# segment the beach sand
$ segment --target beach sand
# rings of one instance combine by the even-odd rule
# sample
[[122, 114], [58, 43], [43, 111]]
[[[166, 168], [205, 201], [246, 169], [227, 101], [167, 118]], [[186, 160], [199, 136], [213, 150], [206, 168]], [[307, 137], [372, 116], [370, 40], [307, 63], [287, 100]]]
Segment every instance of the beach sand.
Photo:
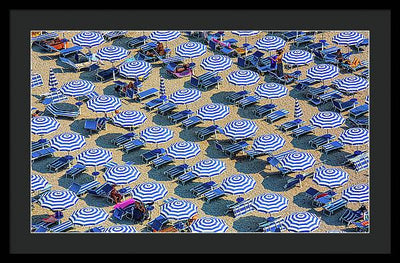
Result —
[[[145, 110], [142, 103], [122, 99], [122, 107], [118, 110], [139, 110], [147, 116], [147, 121], [134, 132], [139, 133], [143, 128], [153, 126], [165, 126], [174, 131], [174, 138], [168, 142], [159, 145], [165, 147], [181, 140], [198, 142], [202, 150], [199, 155], [185, 162], [192, 165], [201, 160], [211, 158], [218, 158], [226, 163], [227, 169], [222, 175], [211, 178], [217, 183], [221, 183], [226, 176], [242, 173], [251, 176], [258, 182], [253, 190], [243, 195], [244, 198], [252, 198], [264, 193], [279, 193], [289, 199], [288, 208], [276, 214], [283, 217], [297, 211], [309, 211], [321, 218], [321, 225], [314, 233], [333, 231], [351, 231], [338, 220], [343, 211], [330, 216], [323, 215], [320, 208], [313, 208], [310, 201], [304, 193], [309, 186], [324, 191], [328, 188], [317, 185], [310, 177], [303, 181], [301, 186], [287, 190], [283, 188], [289, 178], [293, 177], [295, 173], [282, 177], [274, 168], [270, 169], [264, 156], [251, 161], [244, 158], [230, 159], [216, 149], [212, 138], [202, 141], [198, 140], [193, 132], [212, 123], [206, 122], [188, 130], [184, 130], [177, 125], [171, 125], [167, 118]], [[168, 179], [163, 173], [170, 165], [156, 170], [141, 162], [140, 154], [156, 146], [149, 144], [144, 148], [126, 153], [116, 148], [110, 141], [114, 137], [126, 133], [127, 129], [108, 124], [107, 129], [91, 135], [83, 129], [84, 120], [103, 116], [103, 114], [93, 112], [83, 105], [80, 116], [74, 120], [57, 118], [61, 125], [57, 131], [43, 136], [49, 139], [58, 134], [71, 131], [84, 135], [86, 139], [86, 147], [72, 153], [76, 157], [81, 151], [91, 148], [102, 147], [112, 152], [114, 161], [118, 163], [133, 161], [141, 173], [140, 179], [129, 185], [132, 187], [139, 183], [154, 181], [163, 183], [169, 192], [164, 199], [171, 197], [188, 200], [197, 205], [199, 217], [214, 216], [221, 218], [228, 224], [228, 233], [254, 232], [260, 223], [269, 215], [256, 211], [251, 212], [239, 218], [235, 218], [225, 214], [226, 206], [234, 202], [238, 196], [228, 195], [208, 203], [192, 197], [189, 189], [202, 182], [207, 182], [209, 178], [200, 178], [183, 186]], [[236, 63], [237, 58], [233, 58], [232, 68], [219, 73], [224, 79], [220, 87], [203, 92], [200, 100], [189, 105], [190, 109], [194, 111], [203, 105], [211, 102], [228, 104], [231, 112], [225, 119], [217, 121], [218, 125], [223, 126], [232, 120], [245, 118], [255, 121], [259, 128], [255, 136], [271, 133], [281, 134], [287, 143], [279, 152], [293, 148], [310, 153], [319, 161], [326, 159], [325, 166], [343, 168], [350, 175], [349, 180], [345, 185], [335, 189], [339, 196], [342, 190], [351, 185], [369, 182], [369, 169], [358, 173], [351, 169], [341, 166], [344, 156], [353, 152], [356, 148], [348, 145], [341, 151], [332, 152], [327, 157], [319, 151], [311, 149], [308, 144], [313, 135], [308, 135], [295, 139], [288, 134], [278, 130], [276, 126], [293, 118], [294, 104], [296, 97], [303, 111], [303, 120], [308, 120], [319, 111], [332, 109], [330, 103], [320, 107], [311, 106], [304, 96], [293, 88], [294, 84], [287, 85], [289, 91], [288, 96], [273, 100], [275, 104], [290, 111], [289, 117], [270, 124], [260, 118], [254, 118], [251, 111], [255, 106], [247, 107], [243, 110], [227, 102], [225, 96], [242, 88], [231, 84], [225, 78], [228, 73], [239, 69]], [[56, 56], [39, 50], [33, 46], [31, 56], [32, 72], [42, 74], [44, 85], [31, 90], [31, 106], [43, 111], [46, 107], [38, 101], [38, 96], [49, 91], [48, 80], [50, 67], [54, 70], [59, 86], [71, 80], [82, 79], [93, 81], [96, 86], [95, 91], [100, 94], [118, 95], [114, 90], [112, 81], [104, 83], [95, 81], [93, 72], [80, 72], [62, 71]], [[54, 157], [37, 160], [32, 165], [32, 173], [44, 176], [51, 184], [54, 191], [68, 188], [74, 180], [65, 177], [65, 170], [51, 172], [45, 167], [57, 157], [65, 155], [65, 152], [56, 152]], [[142, 90], [153, 87], [159, 88], [160, 76], [164, 76], [167, 96], [182, 87], [190, 87], [189, 78], [175, 79], [168, 76], [163, 67], [156, 62], [148, 79], [144, 81]], [[74, 210], [88, 206], [102, 207], [109, 212], [113, 206], [104, 199], [87, 195], [80, 199], [76, 205], [64, 211], [64, 218], [68, 218]], [[53, 212], [36, 204], [32, 210], [32, 221], [35, 221]], [[205, 72], [200, 65], [202, 59], [214, 54], [208, 49], [206, 54], [192, 60], [196, 63], [195, 74], [199, 75]], [[173, 54], [176, 46], [189, 40], [183, 33], [179, 38], [167, 43]], [[91, 180], [92, 166], [86, 172], [76, 177], [75, 182], [81, 183]], [[332, 45], [331, 39], [339, 31], [332, 31], [316, 35], [317, 40], [324, 38]], [[117, 224], [132, 224], [130, 220], [116, 221], [110, 217], [102, 226], [106, 227]], [[127, 48], [125, 37], [102, 44], [101, 47], [114, 44]], [[259, 83], [246, 88], [253, 91], [258, 84], [275, 81], [267, 76], [261, 76]], [[246, 38], [249, 43], [254, 44], [256, 40], [264, 36], [268, 32], [263, 30], [260, 34]], [[359, 103], [363, 104], [369, 89], [356, 93]], [[369, 60], [369, 46], [364, 51], [355, 55], [362, 60]], [[158, 215], [162, 200], [155, 202], [155, 208], [152, 212], [152, 219]], [[239, 40], [240, 45], [245, 39], [226, 31], [225, 39], [234, 38]], [[338, 137], [346, 126], [328, 130]], [[128, 31], [127, 37], [135, 37], [143, 34], [143, 31]], [[299, 66], [304, 78], [308, 68], [316, 63], [312, 62], [309, 66]], [[142, 224], [133, 224], [140, 233], [145, 227], [146, 221]], [[65, 37], [69, 39], [78, 32], [63, 31]], [[324, 129], [317, 128], [313, 134], [320, 135], [327, 133]], [[72, 231], [84, 231], [89, 228], [76, 226]], [[357, 209], [361, 204], [349, 203], [347, 207]], [[112, 64], [105, 61], [101, 68], [109, 68]], [[67, 103], [73, 104], [77, 101], [70, 96]], [[32, 142], [41, 138], [37, 135], [32, 134]], [[130, 48], [131, 52], [128, 58], [136, 54], [136, 50]], [[369, 150], [365, 144], [357, 149]], [[293, 49], [288, 42], [285, 51]], [[103, 183], [105, 179], [100, 175], [97, 179]], [[270, 101], [263, 98], [259, 105]], [[338, 79], [351, 74], [339, 74]], [[181, 164], [183, 160], [176, 160], [173, 164]], [[368, 32], [361, 32], [365, 37], [369, 38]], [[96, 52], [100, 47], [94, 47], [91, 52]], [[347, 52], [347, 47], [342, 47], [342, 53]], [[227, 139], [222, 135], [218, 135], [218, 139]], [[184, 109], [184, 105], [179, 105], [178, 109]], [[151, 32], [145, 32], [147, 36]]]

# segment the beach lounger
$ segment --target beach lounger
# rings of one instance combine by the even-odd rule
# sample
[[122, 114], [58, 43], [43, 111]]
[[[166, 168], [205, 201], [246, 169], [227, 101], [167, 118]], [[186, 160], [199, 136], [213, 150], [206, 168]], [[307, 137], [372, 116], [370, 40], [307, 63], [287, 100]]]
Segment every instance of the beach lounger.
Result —
[[202, 81], [198, 87], [199, 88], [203, 90], [207, 90], [212, 87], [217, 85], [222, 82], [223, 78], [220, 76], [215, 76], [211, 78], [206, 80]]
[[197, 131], [195, 133], [199, 139], [203, 140], [207, 137], [212, 135], [216, 135], [217, 132], [221, 132], [222, 130], [220, 126], [216, 125], [212, 125]]
[[348, 226], [353, 222], [359, 221], [364, 219], [364, 214], [367, 213], [365, 206], [361, 206], [359, 209], [355, 210], [354, 210], [347, 208], [344, 213], [340, 216], [339, 221], [345, 224]]
[[144, 147], [146, 144], [146, 143], [143, 139], [139, 138], [127, 142], [122, 145], [122, 150], [126, 152], [127, 154], [130, 151]]
[[326, 154], [328, 154], [330, 152], [344, 148], [344, 144], [342, 142], [338, 141], [334, 141], [327, 143], [321, 146], [320, 149], [322, 151]]
[[345, 199], [341, 198], [327, 204], [323, 206], [323, 213], [327, 215], [333, 215], [333, 214], [341, 209], [345, 208], [347, 204], [347, 202]]
[[49, 228], [48, 231], [54, 233], [66, 232], [67, 231], [75, 227], [71, 220], [66, 220], [66, 221], [55, 226]]
[[161, 156], [166, 154], [166, 150], [163, 148], [158, 148], [146, 152], [141, 155], [141, 157], [144, 163], [148, 163], [154, 159], [155, 159]]
[[351, 109], [355, 107], [356, 103], [357, 105], [358, 103], [356, 98], [352, 98], [345, 102], [343, 102], [339, 100], [334, 100], [333, 99], [332, 104], [334, 108], [334, 109], [340, 112], [346, 111]]
[[263, 228], [267, 227], [272, 225], [280, 220], [282, 220], [281, 216], [273, 217], [275, 216], [271, 216], [267, 218], [263, 221], [259, 223], [258, 224], [258, 228], [255, 230], [258, 232], [263, 230]]
[[161, 58], [161, 63], [163, 66], [167, 66], [167, 65], [172, 63], [179, 64], [184, 62], [184, 58], [179, 56], [171, 56], [173, 57], [169, 57], [162, 59]]
[[261, 97], [260, 97], [256, 95], [254, 96], [248, 96], [240, 100], [236, 101], [236, 105], [241, 108], [244, 108], [251, 105], [255, 104], [261, 100]]
[[150, 229], [153, 232], [157, 232], [161, 230], [169, 221], [167, 218], [162, 215], [160, 215], [158, 216], [149, 222], [147, 223], [146, 227]]
[[366, 69], [362, 71], [358, 73], [359, 72], [354, 72], [353, 74], [357, 75], [366, 79], [369, 79], [369, 69]]
[[189, 63], [189, 66], [184, 71], [178, 72], [178, 68], [182, 67], [181, 65], [177, 64], [175, 63], [177, 62], [169, 62], [171, 63], [167, 64], [165, 68], [167, 73], [171, 75], [176, 78], [181, 78], [189, 76], [191, 76], [193, 72], [194, 66], [195, 68], [195, 63]]
[[330, 46], [328, 45], [330, 44], [325, 41], [319, 41], [319, 42], [307, 44], [305, 47], [306, 50], [310, 52], [313, 52], [315, 50], [320, 50], [328, 46]]
[[301, 188], [301, 182], [305, 180], [306, 178], [314, 176], [313, 175], [313, 173], [306, 173], [302, 174], [298, 174], [293, 178], [291, 178], [288, 180], [287, 181], [283, 188], [286, 190], [290, 189], [296, 186], [300, 186]]
[[251, 159], [249, 160], [255, 159], [257, 157], [264, 156], [270, 154], [270, 152], [262, 151], [258, 151], [251, 149], [249, 150], [245, 150], [246, 155]]
[[306, 35], [306, 33], [302, 31], [289, 31], [285, 32], [281, 34], [280, 33], [280, 37], [284, 39], [285, 41], [289, 41], [297, 39], [297, 38], [302, 37]]
[[309, 102], [315, 106], [317, 106], [334, 100], [341, 99], [342, 97], [342, 93], [336, 90], [332, 90], [316, 97], [312, 98], [309, 99]]
[[152, 96], [153, 96], [157, 95], [159, 91], [157, 91], [159, 90], [155, 88], [152, 88], [148, 89], [144, 91], [140, 92], [136, 94], [136, 100], [141, 101]]
[[253, 111], [254, 115], [258, 117], [262, 117], [267, 114], [268, 114], [275, 110], [277, 106], [276, 104], [264, 104], [266, 105], [259, 106], [255, 109]]
[[344, 165], [348, 165], [352, 166], [354, 162], [356, 162], [363, 158], [367, 157], [368, 155], [368, 153], [364, 151], [355, 150], [353, 154], [347, 155], [345, 157], [345, 161], [341, 164]]
[[168, 119], [173, 123], [176, 124], [183, 121], [184, 120], [189, 118], [194, 112], [190, 110], [184, 110], [173, 114], [169, 116], [168, 115]]
[[66, 155], [68, 156], [59, 157], [55, 160], [49, 164], [48, 163], [47, 167], [49, 170], [57, 172], [58, 170], [67, 166], [73, 161], [74, 157], [70, 155]]
[[310, 133], [312, 133], [316, 127], [317, 126], [311, 125], [308, 125], [304, 126], [294, 129], [291, 134], [294, 137], [298, 139], [301, 136]]
[[203, 120], [198, 116], [192, 116], [190, 117], [185, 120], [181, 122], [181, 126], [185, 129], [187, 129], [203, 122]]
[[226, 99], [231, 102], [234, 103], [237, 101], [242, 99], [246, 97], [249, 93], [249, 91], [245, 90], [241, 90], [243, 91], [236, 92], [227, 96]]
[[315, 207], [320, 207], [325, 205], [328, 204], [333, 201], [333, 199], [337, 194], [337, 193], [331, 190], [327, 190], [327, 191], [320, 193], [316, 194], [312, 200], [312, 205]]
[[[75, 63], [75, 62], [68, 58], [63, 57], [59, 57], [58, 59], [60, 62], [65, 68], [74, 70], [75, 72], [86, 71], [94, 71], [99, 69], [100, 67], [96, 62], [92, 61], [87, 61], [79, 63]], [[64, 69], [61, 70], [64, 72]]]
[[366, 157], [362, 157], [357, 160], [352, 162], [352, 166], [356, 172], [359, 172], [365, 170], [369, 168], [369, 160], [368, 156], [364, 156]]
[[270, 113], [265, 116], [265, 120], [269, 123], [272, 123], [282, 118], [286, 117], [289, 113], [289, 111], [285, 109], [279, 109], [281, 110], [272, 111], [274, 112]]
[[145, 44], [148, 37], [144, 35], [139, 37], [131, 38], [129, 39], [126, 44], [127, 44], [128, 48], [138, 48]]
[[119, 73], [119, 72], [118, 68], [113, 67], [106, 70], [103, 70], [96, 72], [95, 76], [97, 81], [106, 82], [112, 79], [116, 80], [115, 79], [115, 78]]
[[295, 84], [294, 88], [300, 91], [307, 91], [309, 87], [310, 86], [320, 82], [321, 81], [310, 78], [306, 78], [301, 80], [296, 80], [296, 86]]
[[121, 38], [126, 36], [127, 31], [110, 31], [108, 32], [104, 34], [103, 33], [103, 38], [107, 41], [109, 41]]
[[208, 191], [212, 190], [218, 187], [218, 184], [213, 181], [210, 181], [197, 185], [189, 190], [191, 191], [189, 192], [193, 193], [194, 196], [199, 197], [204, 193]]
[[174, 158], [169, 155], [166, 154], [154, 159], [148, 163], [153, 166], [153, 168], [157, 169], [160, 168], [160, 167], [173, 162], [174, 160]]
[[295, 119], [290, 121], [289, 121], [282, 124], [278, 126], [278, 129], [285, 132], [293, 129], [298, 128], [304, 123], [306, 122], [300, 119]]
[[313, 54], [314, 54], [316, 58], [323, 61], [326, 56], [330, 54], [335, 54], [340, 48], [336, 46], [330, 46], [330, 47], [322, 49], [313, 50]]
[[187, 172], [176, 177], [177, 181], [177, 182], [183, 184], [181, 185], [185, 185], [186, 183], [191, 181], [199, 177], [190, 171], [188, 172]]
[[309, 98], [314, 98], [319, 96], [325, 93], [329, 88], [330, 87], [326, 85], [322, 85], [322, 86], [316, 88], [310, 87], [305, 91], [305, 96]]
[[50, 146], [50, 141], [47, 139], [40, 139], [40, 140], [33, 142], [31, 142], [31, 151], [34, 151], [40, 149], [46, 148]]
[[84, 129], [90, 132], [91, 135], [94, 132], [98, 132], [101, 130], [105, 130], [106, 128], [107, 119], [103, 117], [104, 118], [97, 118], [93, 120], [85, 120], [84, 127]]
[[353, 108], [349, 110], [349, 117], [356, 118], [357, 118], [369, 112], [369, 106], [368, 104], [364, 104]]
[[341, 63], [339, 66], [346, 71], [350, 73], [352, 73], [359, 70], [363, 69], [368, 68], [369, 64], [370, 63], [366, 60], [362, 60], [364, 61], [360, 61], [360, 62], [357, 66], [353, 66], [350, 64], [345, 63]]
[[205, 200], [208, 203], [213, 200], [217, 199], [225, 195], [225, 192], [220, 188], [215, 188], [215, 189], [208, 191], [204, 193], [200, 196], [200, 198]]
[[227, 206], [226, 214], [232, 214], [234, 218], [238, 218], [250, 212], [255, 210], [253, 206], [252, 205], [252, 199], [244, 199], [244, 200], [237, 202], [234, 203]]
[[49, 113], [55, 117], [61, 117], [72, 118], [74, 119], [80, 115], [80, 113], [79, 109], [73, 110], [67, 110], [61, 109], [54, 104], [50, 104], [48, 105], [47, 105], [45, 110]]
[[38, 159], [46, 157], [53, 156], [56, 151], [55, 149], [51, 147], [47, 147], [47, 148], [37, 150], [32, 152], [31, 154], [31, 158], [32, 162]]
[[167, 102], [161, 105], [157, 108], [157, 112], [158, 114], [165, 115], [169, 113], [173, 110], [177, 108], [177, 105], [175, 103], [171, 102]]
[[117, 146], [120, 146], [128, 142], [133, 140], [134, 139], [138, 136], [136, 133], [132, 132], [128, 132], [128, 133], [118, 136], [112, 139], [111, 140], [112, 143]]
[[150, 101], [145, 103], [145, 109], [150, 111], [156, 108], [157, 108], [167, 102], [167, 99], [160, 98], [156, 98]]
[[92, 190], [100, 186], [100, 182], [94, 180], [84, 184], [80, 184], [73, 182], [67, 189], [73, 192], [78, 196], [82, 196], [83, 194], [87, 193], [88, 190]]
[[355, 126], [364, 128], [368, 128], [369, 126], [369, 118], [366, 116], [362, 116], [357, 118], [352, 117], [348, 117], [347, 120], [348, 120]]
[[310, 147], [311, 145], [314, 149], [318, 149], [321, 146], [327, 143], [328, 143], [336, 137], [335, 135], [329, 134], [323, 134], [325, 135], [317, 136], [313, 138], [309, 141]]
[[191, 167], [187, 164], [181, 164], [168, 169], [169, 170], [164, 171], [164, 174], [168, 176], [169, 178], [173, 179], [178, 176], [187, 172]]
[[217, 142], [215, 142], [216, 148], [222, 151], [226, 154], [231, 158], [235, 156], [240, 152], [244, 152], [246, 148], [247, 148], [249, 144], [247, 142], [243, 141], [239, 141], [239, 142], [224, 147], [220, 144]]
[[40, 100], [42, 104], [47, 105], [51, 104], [58, 103], [65, 101], [69, 98], [68, 97], [64, 95], [61, 91], [57, 89], [57, 90], [54, 91], [46, 94], [43, 94], [40, 96]]
[[315, 40], [315, 36], [311, 35], [306, 35], [299, 37], [294, 40], [293, 45], [296, 45], [294, 46], [299, 47], [300, 45], [309, 44], [309, 43], [314, 41]]
[[260, 230], [265, 233], [272, 233], [281, 232], [285, 230], [286, 229], [283, 223], [285, 219], [279, 216], [277, 217], [270, 217], [265, 221], [260, 223], [258, 228], [258, 232]]
[[273, 167], [277, 168], [279, 172], [283, 175], [293, 172], [290, 170], [282, 167], [282, 166], [280, 162], [283, 158], [289, 154], [297, 152], [293, 149], [290, 149], [292, 150], [285, 151], [278, 154], [269, 154], [272, 156], [267, 157], [266, 162], [270, 165], [270, 169]]

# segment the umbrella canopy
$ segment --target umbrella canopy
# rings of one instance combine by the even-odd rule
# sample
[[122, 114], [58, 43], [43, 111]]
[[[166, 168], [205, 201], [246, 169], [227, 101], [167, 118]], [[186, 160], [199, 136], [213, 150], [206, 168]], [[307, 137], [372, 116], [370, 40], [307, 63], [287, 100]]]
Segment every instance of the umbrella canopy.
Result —
[[280, 194], [274, 193], [266, 193], [257, 196], [253, 199], [251, 205], [258, 211], [266, 213], [274, 213], [279, 212], [287, 208], [289, 202], [288, 199]]
[[292, 50], [283, 54], [282, 61], [285, 63], [295, 65], [304, 65], [308, 64], [313, 61], [313, 54], [303, 50]]
[[57, 88], [55, 87], [59, 84], [54, 72], [52, 68], [49, 71], [49, 87], [53, 88]]
[[188, 201], [184, 200], [173, 200], [175, 201], [168, 202], [160, 206], [160, 214], [167, 218], [167, 219], [178, 220], [183, 220], [188, 219], [197, 214], [197, 206], [194, 204]]
[[116, 225], [108, 227], [103, 230], [104, 233], [136, 233], [137, 231], [134, 226], [128, 225]]
[[327, 129], [339, 127], [341, 125], [345, 122], [345, 118], [339, 113], [334, 112], [330, 111], [326, 111], [324, 112], [320, 112], [314, 115], [313, 116], [310, 120], [311, 124], [321, 128]]
[[214, 121], [222, 119], [226, 117], [230, 112], [230, 108], [227, 106], [223, 104], [215, 103], [212, 103], [204, 105], [198, 109], [197, 114], [202, 120], [207, 120]]
[[43, 194], [39, 200], [39, 202], [42, 207], [50, 209], [54, 211], [58, 211], [66, 209], [73, 206], [77, 203], [79, 199], [74, 192], [70, 191], [62, 190], [53, 190]]
[[159, 126], [154, 126], [152, 127], [148, 127], [141, 131], [140, 136], [141, 138], [147, 142], [152, 143], [161, 143], [166, 142], [173, 138], [174, 134], [172, 130], [170, 130], [167, 128]]
[[287, 87], [281, 84], [277, 83], [265, 83], [258, 85], [255, 90], [255, 94], [261, 97], [267, 98], [270, 99], [275, 99], [283, 97], [287, 95], [288, 91]]
[[225, 171], [226, 167], [225, 163], [220, 160], [216, 159], [207, 159], [197, 162], [194, 166], [193, 164], [191, 172], [198, 177], [211, 177], [219, 175]]
[[314, 173], [313, 180], [315, 182], [319, 185], [324, 186], [331, 188], [333, 188], [341, 186], [347, 182], [349, 178], [349, 174], [343, 170], [338, 168], [327, 168], [325, 169], [320, 169]]
[[322, 80], [322, 81], [336, 77], [339, 73], [339, 68], [331, 64], [319, 64], [312, 67], [307, 70], [307, 77], [309, 77], [316, 80]]
[[208, 57], [203, 59], [200, 65], [203, 69], [208, 70], [214, 72], [218, 72], [223, 71], [229, 69], [232, 65], [232, 60], [228, 56], [222, 55], [212, 55]]
[[279, 50], [283, 48], [284, 47], [286, 43], [282, 38], [275, 36], [266, 36], [256, 41], [255, 46], [258, 50], [269, 51]]
[[189, 227], [190, 231], [196, 233], [222, 233], [227, 231], [228, 227], [224, 220], [216, 217], [204, 217], [194, 220], [193, 222]]
[[50, 146], [59, 151], [69, 151], [67, 152], [74, 151], [80, 149], [84, 146], [86, 145], [85, 137], [77, 133], [67, 132], [60, 134], [53, 137], [50, 141]]
[[206, 53], [207, 49], [207, 48], [204, 44], [197, 42], [188, 42], [181, 44], [175, 48], [177, 49], [175, 50], [177, 55], [186, 58], [193, 58], [198, 57]]
[[100, 49], [98, 51], [95, 56], [99, 59], [104, 61], [108, 61], [113, 62], [126, 58], [130, 53], [131, 52], [127, 50], [122, 47], [118, 46], [110, 45], [112, 46], [107, 46]]
[[104, 174], [103, 175], [104, 179], [108, 182], [117, 185], [122, 185], [129, 184], [137, 180], [141, 174], [137, 168], [131, 165], [124, 164], [122, 165], [118, 165], [108, 168]]
[[251, 36], [256, 35], [260, 33], [260, 31], [243, 30], [237, 30], [239, 31], [230, 31], [234, 34], [240, 36]]
[[339, 139], [342, 143], [352, 145], [362, 145], [369, 142], [369, 132], [367, 129], [363, 128], [350, 128], [346, 130], [339, 136]]
[[171, 41], [179, 37], [182, 34], [178, 31], [155, 31], [151, 33], [150, 32], [149, 38], [153, 40], [154, 41], [166, 42]]
[[283, 137], [277, 134], [265, 134], [256, 138], [253, 142], [252, 149], [256, 151], [267, 152], [272, 152], [277, 150], [283, 147], [286, 141]]
[[369, 188], [368, 184], [358, 184], [349, 187], [342, 192], [342, 198], [348, 201], [349, 202], [365, 202], [369, 200]]
[[169, 96], [169, 100], [174, 103], [177, 104], [186, 104], [194, 102], [201, 98], [202, 92], [196, 89], [183, 88], [176, 91]]
[[256, 182], [253, 177], [243, 174], [236, 174], [228, 177], [223, 180], [220, 186], [222, 190], [226, 193], [235, 195], [239, 195], [244, 194], [255, 188]]
[[297, 99], [295, 99], [294, 113], [294, 117], [297, 118], [301, 118], [299, 117], [303, 116], [303, 112]]
[[109, 216], [109, 215], [104, 209], [96, 207], [86, 207], [74, 211], [69, 218], [73, 224], [83, 226], [90, 226], [97, 225], [105, 221], [106, 221]]
[[147, 118], [145, 114], [139, 111], [130, 110], [126, 110], [119, 113], [115, 115], [112, 119], [113, 123], [117, 125], [119, 125], [126, 128], [127, 127], [133, 127], [138, 126], [144, 123], [147, 119]]
[[33, 117], [31, 120], [31, 131], [33, 134], [42, 135], [50, 133], [56, 130], [60, 127], [60, 124], [55, 118], [46, 116], [41, 116], [37, 117]]
[[163, 184], [154, 182], [146, 182], [136, 185], [132, 190], [132, 198], [139, 200], [144, 203], [151, 203], [163, 198], [168, 192], [166, 188]]
[[369, 96], [366, 96], [365, 100], [365, 104], [369, 104]]
[[288, 230], [292, 232], [311, 232], [315, 230], [319, 227], [320, 223], [320, 218], [318, 218], [315, 214], [308, 212], [295, 212], [285, 218], [283, 224], [286, 228]]
[[105, 42], [105, 40], [102, 34], [98, 32], [82, 32], [75, 35], [71, 38], [71, 42], [76, 45], [89, 48], [100, 45], [101, 44]]
[[236, 120], [232, 121], [225, 125], [224, 130], [223, 130], [225, 135], [234, 139], [235, 140], [243, 139], [248, 138], [254, 136], [257, 131], [258, 131], [258, 127], [254, 121], [245, 119], [240, 119], [242, 120]]
[[32, 174], [31, 177], [31, 191], [39, 191], [49, 186], [50, 184], [43, 176], [35, 174]]
[[239, 85], [243, 86], [252, 85], [256, 83], [260, 80], [260, 76], [256, 72], [249, 70], [239, 70], [231, 72], [230, 72], [227, 77], [228, 82], [229, 82], [235, 85]]
[[167, 149], [167, 154], [176, 159], [187, 159], [192, 158], [196, 156], [200, 153], [201, 150], [199, 145], [193, 142], [187, 141], [180, 141], [182, 142], [177, 142], [170, 145]]
[[112, 152], [104, 149], [102, 148], [93, 148], [84, 151], [77, 155], [76, 159], [78, 164], [79, 163], [80, 163], [87, 166], [95, 166], [103, 165], [110, 161], [112, 158]]
[[348, 93], [354, 93], [369, 88], [369, 81], [366, 79], [359, 76], [351, 76], [340, 79], [334, 82], [339, 90]]
[[37, 73], [31, 73], [31, 88], [38, 87], [43, 85], [43, 80], [41, 75]]
[[76, 80], [70, 81], [66, 83], [61, 86], [60, 90], [64, 95], [76, 97], [83, 96], [92, 92], [95, 88], [95, 86], [91, 81], [78, 79], [80, 80]]
[[291, 153], [286, 155], [281, 161], [282, 167], [288, 169], [292, 171], [302, 171], [310, 168], [314, 165], [316, 161], [313, 155], [309, 153], [305, 152], [294, 152], [296, 153]]
[[133, 79], [135, 79], [144, 78], [148, 76], [152, 70], [152, 68], [151, 64], [143, 60], [136, 60], [138, 61], [133, 61], [124, 63], [120, 66], [119, 67], [119, 71], [120, 75], [126, 78]]
[[346, 32], [341, 32], [337, 34], [332, 38], [332, 42], [339, 45], [347, 45], [347, 46], [351, 45], [355, 45], [359, 43], [365, 39], [365, 37], [361, 34], [357, 32], [353, 31], [344, 31]]
[[119, 98], [112, 95], [101, 95], [96, 97], [95, 97], [87, 101], [87, 107], [91, 110], [95, 112], [103, 112], [105, 113], [114, 111], [121, 107], [121, 101]]

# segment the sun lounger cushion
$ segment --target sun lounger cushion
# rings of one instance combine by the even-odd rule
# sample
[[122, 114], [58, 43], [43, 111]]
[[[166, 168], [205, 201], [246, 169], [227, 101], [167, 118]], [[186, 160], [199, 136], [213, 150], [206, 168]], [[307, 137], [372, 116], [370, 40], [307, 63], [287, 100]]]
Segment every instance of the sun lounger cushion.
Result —
[[271, 123], [276, 121], [288, 115], [289, 111], [285, 110], [286, 109], [281, 109], [268, 114], [265, 118], [267, 122]]

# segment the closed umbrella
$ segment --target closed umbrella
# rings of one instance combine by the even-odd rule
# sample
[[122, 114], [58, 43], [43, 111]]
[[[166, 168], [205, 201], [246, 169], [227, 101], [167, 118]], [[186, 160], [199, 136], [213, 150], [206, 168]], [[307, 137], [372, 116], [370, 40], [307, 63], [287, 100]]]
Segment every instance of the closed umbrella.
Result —
[[294, 117], [297, 118], [301, 118], [299, 117], [303, 116], [303, 112], [297, 99], [295, 99], [294, 113]]
[[56, 88], [58, 84], [59, 84], [54, 72], [52, 68], [49, 71], [49, 87], [52, 88]]

